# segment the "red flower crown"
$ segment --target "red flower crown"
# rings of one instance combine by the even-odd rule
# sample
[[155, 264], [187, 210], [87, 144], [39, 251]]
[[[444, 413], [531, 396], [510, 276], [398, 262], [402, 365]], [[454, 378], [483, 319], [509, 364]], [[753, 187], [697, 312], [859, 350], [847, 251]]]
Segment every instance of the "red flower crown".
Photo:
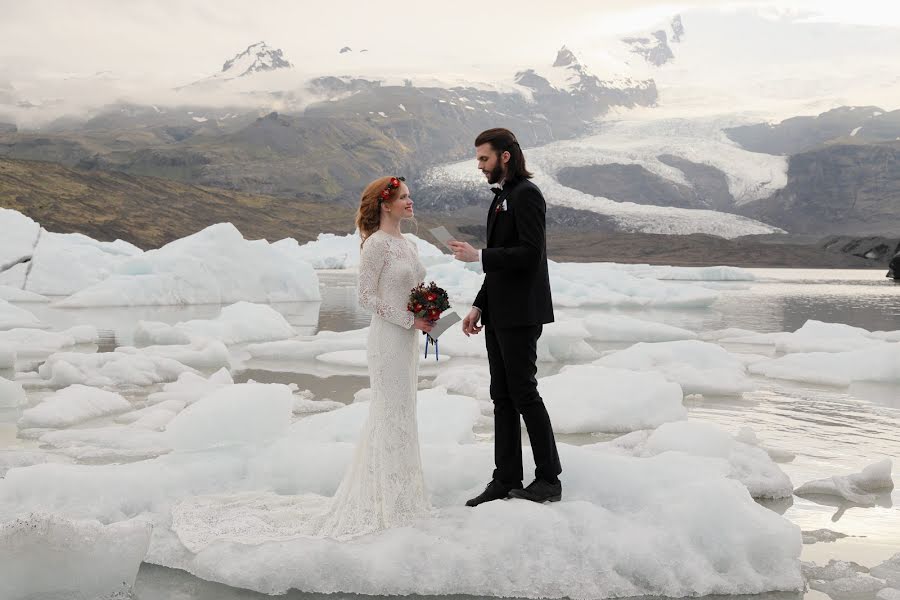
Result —
[[387, 187], [381, 192], [379, 202], [383, 202], [389, 200], [391, 194], [394, 189], [398, 189], [400, 187], [400, 183], [405, 181], [405, 177], [391, 177]]

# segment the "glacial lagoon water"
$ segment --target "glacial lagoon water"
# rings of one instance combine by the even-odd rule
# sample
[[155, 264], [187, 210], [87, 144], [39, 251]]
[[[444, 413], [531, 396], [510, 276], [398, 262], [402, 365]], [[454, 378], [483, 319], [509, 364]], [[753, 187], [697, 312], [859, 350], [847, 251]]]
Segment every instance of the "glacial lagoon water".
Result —
[[[758, 378], [758, 389], [738, 397], [689, 396], [685, 400], [690, 418], [713, 422], [734, 433], [742, 427], [751, 427], [768, 445], [796, 454], [794, 459], [780, 465], [796, 486], [811, 480], [856, 472], [882, 458], [894, 458], [894, 481], [900, 481], [900, 386], [863, 384], [842, 388]], [[900, 285], [884, 277], [884, 271], [772, 269], [750, 269], [758, 279], [752, 282], [695, 282], [721, 291], [721, 297], [710, 308], [614, 311], [598, 308], [567, 309], [571, 316], [614, 312], [703, 332], [734, 327], [762, 332], [794, 331], [810, 319], [847, 324], [871, 330], [900, 330]], [[848, 536], [836, 541], [804, 545], [801, 559], [824, 565], [829, 559], [852, 560], [870, 568], [900, 551], [900, 486], [883, 496], [876, 507], [860, 507], [831, 498], [794, 498], [765, 504], [805, 530], [830, 529]], [[354, 274], [320, 271], [323, 302], [275, 305], [301, 334], [356, 329], [368, 325], [369, 314], [357, 306]], [[136, 320], [145, 319], [173, 322], [217, 316], [220, 306], [61, 310], [45, 305], [28, 304], [27, 308], [56, 328], [85, 323], [116, 332], [118, 343], [126, 343]], [[262, 598], [267, 596], [204, 581], [181, 571], [145, 564], [139, 573], [133, 596], [142, 600], [206, 599], [227, 600]], [[321, 398], [351, 402], [354, 392], [368, 384], [364, 372], [310, 374], [309, 369], [292, 369], [292, 364], [252, 361], [234, 379], [296, 383]], [[10, 411], [0, 413], [0, 448], [16, 444], [15, 414]], [[571, 435], [559, 437], [559, 442], [577, 444], [595, 442], [612, 436]], [[555, 373], [562, 365], [541, 364], [539, 376]], [[624, 344], [594, 344], [601, 351], [623, 348]], [[319, 595], [292, 592], [288, 598], [313, 598]], [[771, 594], [765, 598], [798, 598], [797, 594]], [[826, 597], [820, 592], [808, 591], [806, 598]], [[728, 348], [737, 351], [759, 352], [759, 348]]]

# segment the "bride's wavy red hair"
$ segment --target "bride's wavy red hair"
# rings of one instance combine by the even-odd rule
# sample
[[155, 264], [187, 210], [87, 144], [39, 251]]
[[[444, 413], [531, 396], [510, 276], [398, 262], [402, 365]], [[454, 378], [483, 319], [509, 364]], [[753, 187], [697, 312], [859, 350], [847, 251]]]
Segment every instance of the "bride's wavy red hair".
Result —
[[388, 187], [391, 180], [391, 176], [386, 176], [377, 179], [368, 184], [362, 193], [355, 221], [362, 240], [361, 244], [380, 227], [381, 204], [383, 200], [382, 193], [385, 189], [389, 190], [388, 202], [394, 200], [399, 192], [400, 188], [389, 189]]

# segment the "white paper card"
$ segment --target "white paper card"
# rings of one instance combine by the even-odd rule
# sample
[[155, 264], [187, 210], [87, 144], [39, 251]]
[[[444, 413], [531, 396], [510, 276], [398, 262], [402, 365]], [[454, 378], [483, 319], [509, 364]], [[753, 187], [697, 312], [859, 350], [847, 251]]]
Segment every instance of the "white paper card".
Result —
[[450, 313], [440, 318], [434, 325], [432, 329], [429, 333], [432, 338], [436, 339], [451, 326], [461, 321], [462, 320], [456, 312], [450, 312]]
[[429, 230], [432, 235], [447, 248], [452, 250], [449, 245], [448, 242], [456, 239], [450, 234], [450, 233], [444, 226], [440, 226]]

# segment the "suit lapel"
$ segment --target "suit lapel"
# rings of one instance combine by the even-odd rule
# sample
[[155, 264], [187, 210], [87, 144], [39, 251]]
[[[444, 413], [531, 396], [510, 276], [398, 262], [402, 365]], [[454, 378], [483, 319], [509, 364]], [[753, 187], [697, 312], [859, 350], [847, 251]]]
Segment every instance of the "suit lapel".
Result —
[[493, 228], [496, 222], [496, 219], [498, 214], [496, 210], [499, 205], [506, 199], [509, 194], [509, 188], [503, 190], [500, 194], [496, 196], [491, 206], [488, 216], [486, 242], [489, 245]]

